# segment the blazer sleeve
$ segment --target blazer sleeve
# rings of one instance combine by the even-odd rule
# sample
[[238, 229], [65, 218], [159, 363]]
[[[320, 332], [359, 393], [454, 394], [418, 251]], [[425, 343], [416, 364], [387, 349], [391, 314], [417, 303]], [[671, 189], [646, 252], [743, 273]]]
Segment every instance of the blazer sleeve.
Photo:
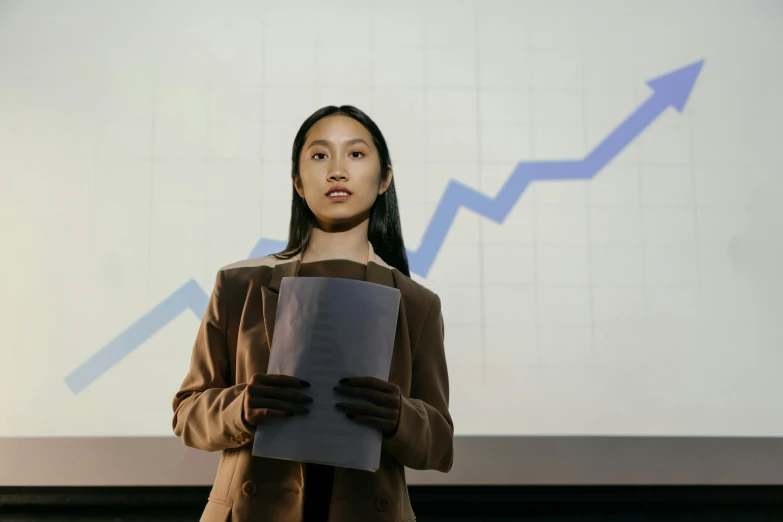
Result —
[[410, 398], [402, 394], [401, 410], [397, 432], [383, 441], [383, 447], [406, 467], [418, 470], [435, 470], [447, 472], [451, 469], [453, 461], [453, 423], [448, 409], [449, 395], [449, 381], [444, 346], [444, 326], [439, 297], [435, 294], [414, 351], [412, 361], [412, 376]]
[[230, 373], [227, 340], [226, 290], [222, 269], [218, 274], [194, 343], [189, 371], [173, 401], [173, 432], [188, 446], [207, 451], [217, 451], [244, 445], [252, 440], [253, 429], [243, 421], [243, 397], [246, 384], [229, 385]]

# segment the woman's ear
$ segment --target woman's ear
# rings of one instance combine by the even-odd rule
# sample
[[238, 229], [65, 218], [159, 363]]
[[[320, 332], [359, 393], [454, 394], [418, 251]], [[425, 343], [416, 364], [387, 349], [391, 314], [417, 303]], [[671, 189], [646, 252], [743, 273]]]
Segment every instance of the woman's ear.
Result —
[[296, 191], [303, 200], [304, 198], [304, 192], [303, 188], [301, 184], [301, 178], [296, 176], [292, 174], [292, 182], [294, 187]]
[[390, 185], [392, 181], [393, 175], [393, 170], [391, 165], [389, 164], [386, 177], [381, 179], [381, 182], [379, 186], [378, 195], [382, 195], [387, 190]]

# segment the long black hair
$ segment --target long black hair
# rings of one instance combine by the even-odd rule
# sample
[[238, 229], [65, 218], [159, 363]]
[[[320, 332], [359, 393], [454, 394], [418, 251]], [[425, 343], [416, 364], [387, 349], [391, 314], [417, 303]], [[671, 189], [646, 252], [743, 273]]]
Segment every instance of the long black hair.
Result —
[[[385, 192], [378, 196], [370, 211], [368, 237], [376, 254], [383, 260], [407, 276], [411, 276], [403, 239], [398, 205], [393, 176], [391, 182]], [[322, 118], [333, 115], [342, 115], [352, 118], [364, 126], [371, 135], [379, 156], [379, 164], [382, 180], [387, 178], [392, 163], [386, 142], [379, 128], [371, 118], [358, 108], [348, 105], [338, 106], [326, 106], [316, 111], [304, 121], [294, 139], [291, 158], [293, 178], [300, 184], [300, 156], [311, 127]], [[289, 259], [298, 254], [303, 254], [309, 245], [315, 217], [304, 199], [300, 197], [292, 185], [292, 200], [288, 242], [284, 251], [273, 256], [279, 259]]]

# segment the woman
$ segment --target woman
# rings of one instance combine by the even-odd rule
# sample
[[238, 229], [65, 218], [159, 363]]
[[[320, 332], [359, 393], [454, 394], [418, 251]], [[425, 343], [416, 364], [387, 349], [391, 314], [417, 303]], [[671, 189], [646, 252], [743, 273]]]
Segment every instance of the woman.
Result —
[[[449, 384], [443, 341], [443, 322], [439, 296], [411, 280], [402, 236], [389, 152], [380, 130], [367, 115], [352, 106], [329, 106], [314, 113], [302, 125], [294, 141], [292, 155], [293, 198], [288, 245], [281, 254], [235, 263], [220, 270], [194, 345], [190, 369], [173, 402], [173, 431], [187, 446], [222, 453], [215, 481], [201, 521], [311, 521], [352, 522], [416, 520], [408, 498], [404, 468], [450, 471], [453, 457], [453, 424], [448, 410]], [[307, 383], [291, 376], [266, 374], [281, 278], [290, 276], [352, 278], [398, 288], [401, 296], [389, 381], [352, 375], [335, 384], [335, 390], [344, 396], [365, 399], [364, 403], [339, 403], [335, 406], [352, 420], [381, 431], [383, 439], [380, 468], [374, 472], [251, 456], [254, 431], [263, 430], [266, 419], [308, 414]]]

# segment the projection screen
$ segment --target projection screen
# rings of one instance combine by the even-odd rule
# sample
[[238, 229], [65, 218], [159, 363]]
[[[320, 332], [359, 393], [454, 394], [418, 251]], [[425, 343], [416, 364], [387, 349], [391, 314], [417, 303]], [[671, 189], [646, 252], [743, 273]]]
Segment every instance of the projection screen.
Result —
[[57, 2], [6, 0], [0, 4], [0, 327], [0, 485], [190, 485], [212, 483], [219, 455], [185, 448], [171, 432], [171, 401], [186, 374], [196, 331], [219, 267], [270, 252], [286, 239], [290, 209], [290, 151], [297, 128], [308, 115], [324, 105], [355, 104], [377, 121], [390, 146], [413, 278], [442, 297], [456, 446], [451, 473], [408, 472], [410, 484], [773, 483], [783, 482], [783, 277], [783, 183], [780, 174], [783, 69], [779, 58], [783, 5], [770, 1], [403, 1]]

